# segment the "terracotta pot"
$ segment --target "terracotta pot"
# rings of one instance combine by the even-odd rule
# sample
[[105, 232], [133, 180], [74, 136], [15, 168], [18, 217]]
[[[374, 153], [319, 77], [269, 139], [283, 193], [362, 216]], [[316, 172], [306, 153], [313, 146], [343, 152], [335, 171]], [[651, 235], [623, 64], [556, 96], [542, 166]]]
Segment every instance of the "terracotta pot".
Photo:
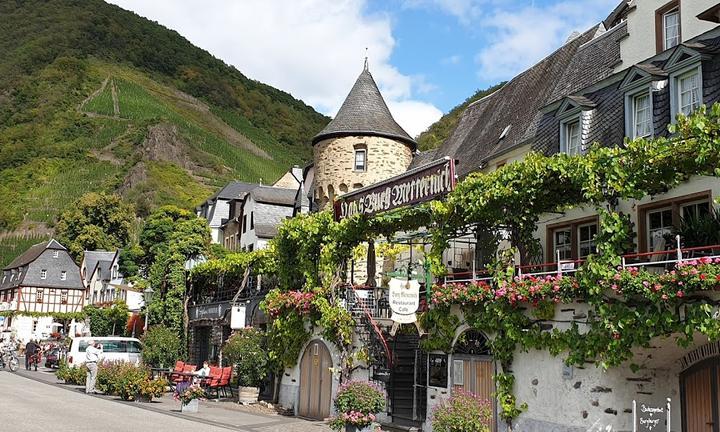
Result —
[[199, 401], [198, 399], [194, 399], [192, 400], [186, 404], [181, 404], [181, 412], [190, 413], [197, 413], [199, 408]]
[[259, 393], [259, 387], [249, 387], [239, 386], [238, 391], [239, 403], [246, 405], [249, 404], [253, 404], [258, 401]]

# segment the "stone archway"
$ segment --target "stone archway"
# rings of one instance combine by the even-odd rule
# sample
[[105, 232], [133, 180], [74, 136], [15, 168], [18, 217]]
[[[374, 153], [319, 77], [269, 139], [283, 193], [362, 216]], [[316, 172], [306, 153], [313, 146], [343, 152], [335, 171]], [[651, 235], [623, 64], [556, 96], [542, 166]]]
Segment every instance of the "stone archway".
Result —
[[300, 362], [300, 374], [298, 416], [321, 420], [329, 418], [332, 388], [332, 374], [330, 369], [333, 365], [330, 353], [326, 345], [321, 340], [313, 340], [306, 347]]

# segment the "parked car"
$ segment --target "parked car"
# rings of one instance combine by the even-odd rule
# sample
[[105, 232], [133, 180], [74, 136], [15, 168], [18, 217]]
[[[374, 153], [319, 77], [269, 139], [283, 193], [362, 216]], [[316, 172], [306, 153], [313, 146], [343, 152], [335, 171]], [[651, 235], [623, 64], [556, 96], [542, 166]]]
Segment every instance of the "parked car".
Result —
[[101, 361], [124, 361], [139, 364], [142, 359], [142, 344], [137, 338], [109, 336], [111, 337], [79, 337], [72, 340], [72, 343], [67, 355], [67, 361], [70, 366], [79, 366], [85, 363], [85, 352], [89, 341], [93, 340], [103, 346], [103, 353], [101, 357]]
[[46, 352], [45, 357], [45, 368], [54, 368], [59, 366], [60, 353], [58, 348], [53, 348]]

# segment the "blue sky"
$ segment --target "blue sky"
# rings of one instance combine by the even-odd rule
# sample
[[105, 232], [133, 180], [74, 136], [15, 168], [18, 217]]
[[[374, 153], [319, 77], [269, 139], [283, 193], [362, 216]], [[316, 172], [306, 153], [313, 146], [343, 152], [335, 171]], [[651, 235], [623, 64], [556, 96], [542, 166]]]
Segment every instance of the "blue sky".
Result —
[[216, 0], [108, 0], [177, 31], [192, 42], [237, 68], [250, 77], [287, 91], [327, 115], [334, 115], [361, 70], [366, 47], [371, 70], [398, 122], [412, 135], [416, 135], [445, 113], [477, 90], [511, 78], [561, 46], [573, 31], [584, 31], [603, 20], [620, 0]]

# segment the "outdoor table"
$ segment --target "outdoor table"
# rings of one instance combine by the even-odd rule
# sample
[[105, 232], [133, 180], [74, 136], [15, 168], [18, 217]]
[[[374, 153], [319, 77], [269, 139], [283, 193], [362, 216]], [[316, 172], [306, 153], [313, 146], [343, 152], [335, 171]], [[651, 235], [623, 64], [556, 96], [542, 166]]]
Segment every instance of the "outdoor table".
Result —
[[153, 380], [154, 379], [158, 377], [164, 377], [168, 378], [169, 375], [172, 374], [172, 368], [150, 368]]

